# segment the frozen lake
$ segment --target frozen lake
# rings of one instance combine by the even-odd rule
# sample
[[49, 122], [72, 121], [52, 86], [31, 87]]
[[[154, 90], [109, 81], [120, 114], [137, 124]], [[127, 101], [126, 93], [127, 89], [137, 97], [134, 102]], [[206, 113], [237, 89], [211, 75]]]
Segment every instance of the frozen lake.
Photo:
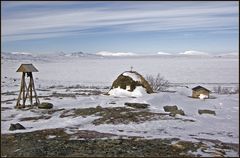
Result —
[[239, 66], [239, 62], [238, 58], [197, 57], [175, 57], [149, 56], [147, 57], [115, 57], [117, 58], [105, 57], [100, 58], [94, 57], [82, 57], [48, 58], [48, 61], [35, 60], [33, 61], [8, 60], [2, 59], [2, 77], [6, 76], [14, 78], [20, 78], [20, 74], [15, 72], [21, 63], [33, 63], [39, 71], [33, 75], [41, 80], [63, 84], [68, 84], [101, 85], [110, 86], [112, 82], [116, 79], [118, 75], [127, 70], [129, 70], [132, 65], [133, 69], [144, 76], [148, 74], [154, 76], [159, 73], [172, 83], [238, 83], [239, 79], [238, 76]]

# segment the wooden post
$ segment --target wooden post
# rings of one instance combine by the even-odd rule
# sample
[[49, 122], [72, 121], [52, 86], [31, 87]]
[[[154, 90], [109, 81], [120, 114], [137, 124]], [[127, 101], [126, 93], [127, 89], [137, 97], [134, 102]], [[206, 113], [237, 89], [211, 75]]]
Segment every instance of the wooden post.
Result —
[[22, 90], [23, 94], [22, 95], [23, 102], [22, 106], [25, 107], [25, 72], [23, 72], [23, 76], [22, 80], [23, 78], [23, 83], [22, 88], [23, 86]]
[[22, 94], [23, 88], [24, 74], [22, 74], [21, 84], [20, 87], [20, 91], [17, 102], [16, 107], [19, 108], [20, 108], [21, 92]]
[[39, 104], [40, 104], [40, 102], [37, 95], [34, 84], [34, 81], [32, 79], [32, 87], [34, 91], [35, 95], [36, 103]]
[[24, 89], [26, 90], [25, 96], [23, 102], [24, 108], [25, 106], [25, 105], [29, 92], [29, 86], [27, 87], [26, 81], [24, 81], [24, 85], [25, 85]]
[[[30, 81], [28, 86], [27, 89], [25, 98], [24, 103], [25, 103], [29, 95], [29, 91], [31, 87], [31, 81]], [[30, 92], [31, 94], [31, 91]]]
[[29, 82], [30, 90], [30, 102], [31, 106], [33, 106], [32, 101], [32, 83], [33, 79], [31, 74], [30, 79], [30, 84]]

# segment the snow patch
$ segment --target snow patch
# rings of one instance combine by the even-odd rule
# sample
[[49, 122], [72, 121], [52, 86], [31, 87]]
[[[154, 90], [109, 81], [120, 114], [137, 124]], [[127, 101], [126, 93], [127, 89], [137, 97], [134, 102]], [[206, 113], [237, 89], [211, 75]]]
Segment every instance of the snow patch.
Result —
[[145, 89], [141, 86], [137, 86], [134, 90], [134, 91], [131, 92], [120, 88], [115, 88], [109, 91], [108, 94], [112, 96], [123, 97], [141, 97], [145, 95], [146, 94], [147, 94]]
[[199, 97], [200, 99], [204, 99], [208, 98], [208, 96], [203, 94], [200, 94]]
[[188, 88], [184, 87], [179, 87], [175, 88], [178, 94], [179, 94], [183, 96], [191, 96], [192, 92], [192, 90]]
[[125, 72], [124, 71], [123, 76], [127, 76], [131, 78], [135, 81], [141, 81], [141, 80], [140, 76], [133, 72]]
[[46, 138], [51, 139], [57, 137], [54, 135], [50, 135]]

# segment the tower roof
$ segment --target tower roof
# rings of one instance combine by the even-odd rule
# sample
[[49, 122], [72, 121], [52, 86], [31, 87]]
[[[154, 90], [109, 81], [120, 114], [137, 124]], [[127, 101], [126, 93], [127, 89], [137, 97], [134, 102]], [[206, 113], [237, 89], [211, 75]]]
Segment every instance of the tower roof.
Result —
[[209, 90], [204, 87], [200, 86], [195, 86], [197, 87], [192, 88], [192, 90], [196, 91], [200, 89], [203, 89], [209, 92], [211, 91]]
[[21, 65], [16, 72], [38, 72], [38, 70], [31, 64], [21, 64]]

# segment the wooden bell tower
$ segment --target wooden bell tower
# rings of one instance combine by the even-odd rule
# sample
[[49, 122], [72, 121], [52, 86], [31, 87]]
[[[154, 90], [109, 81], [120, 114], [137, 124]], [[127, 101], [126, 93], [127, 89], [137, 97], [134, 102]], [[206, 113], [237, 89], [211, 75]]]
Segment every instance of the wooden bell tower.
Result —
[[[32, 72], [38, 72], [38, 70], [31, 64], [20, 64], [22, 65], [18, 68], [17, 72], [22, 72], [22, 77], [21, 81], [20, 90], [16, 105], [16, 108], [24, 108], [27, 98], [29, 98], [31, 107], [34, 105], [33, 102], [33, 97], [35, 97], [36, 102], [34, 103], [39, 104], [40, 104], [40, 102], [38, 98], [34, 84], [34, 82]], [[28, 86], [27, 85], [25, 80], [26, 74], [28, 78], [29, 76], [30, 78]], [[21, 101], [22, 98], [22, 104], [20, 103]], [[34, 96], [33, 94], [34, 91]]]

